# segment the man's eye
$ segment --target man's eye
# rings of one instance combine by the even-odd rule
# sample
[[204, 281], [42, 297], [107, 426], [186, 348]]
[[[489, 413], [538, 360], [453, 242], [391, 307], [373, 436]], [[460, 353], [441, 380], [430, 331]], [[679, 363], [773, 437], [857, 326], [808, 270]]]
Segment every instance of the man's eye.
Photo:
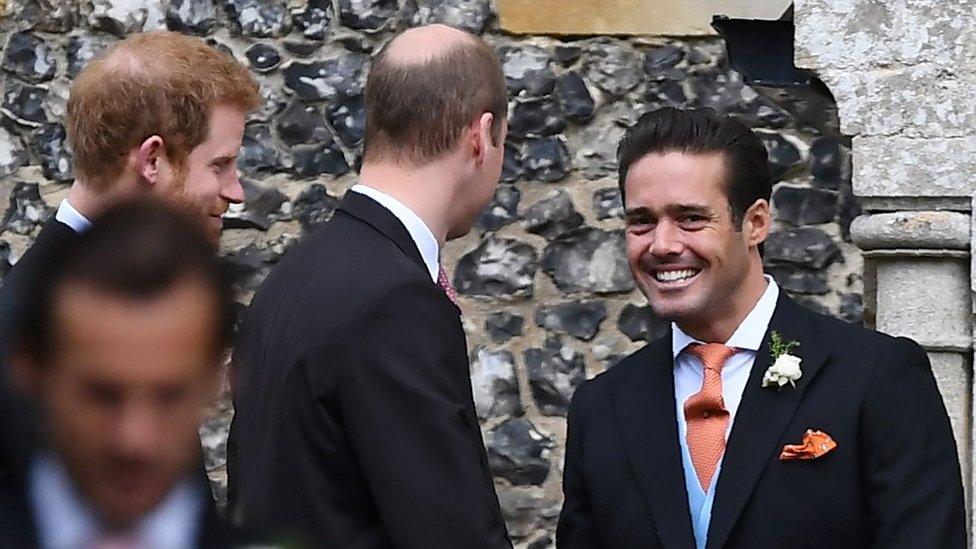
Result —
[[626, 223], [626, 230], [633, 232], [645, 232], [652, 229], [654, 225], [652, 221], [644, 219], [634, 219], [636, 220], [631, 220]]
[[122, 402], [123, 396], [122, 391], [118, 388], [108, 384], [92, 383], [85, 386], [85, 393], [89, 401], [103, 407], [113, 407], [117, 406]]
[[186, 387], [166, 387], [157, 391], [156, 398], [157, 404], [163, 407], [170, 407], [174, 406], [186, 398], [189, 393]]

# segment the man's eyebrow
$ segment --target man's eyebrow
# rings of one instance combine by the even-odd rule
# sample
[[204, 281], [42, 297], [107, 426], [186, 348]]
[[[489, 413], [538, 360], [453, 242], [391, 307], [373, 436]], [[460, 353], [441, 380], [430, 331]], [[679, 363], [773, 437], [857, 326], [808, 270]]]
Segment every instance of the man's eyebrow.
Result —
[[218, 156], [213, 158], [210, 162], [212, 164], [217, 164], [234, 160], [238, 157], [238, 153], [233, 154], [227, 154]]
[[625, 218], [645, 218], [652, 217], [653, 215], [650, 209], [644, 206], [640, 206], [625, 210]]
[[712, 214], [712, 208], [704, 204], [696, 204], [692, 203], [690, 204], [675, 204], [669, 205], [665, 208], [668, 213], [673, 215], [678, 214]]
[[[692, 204], [672, 204], [665, 206], [665, 211], [671, 215], [695, 214], [710, 215], [713, 209], [707, 205], [690, 203]], [[629, 218], [646, 217], [653, 217], [653, 212], [648, 208], [644, 206], [639, 206], [625, 210], [625, 216]]]

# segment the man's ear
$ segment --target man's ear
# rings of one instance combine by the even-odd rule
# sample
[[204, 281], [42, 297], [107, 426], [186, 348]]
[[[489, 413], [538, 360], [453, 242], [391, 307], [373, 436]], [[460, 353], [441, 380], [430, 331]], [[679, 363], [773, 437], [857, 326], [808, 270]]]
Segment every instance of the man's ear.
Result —
[[140, 177], [148, 183], [154, 185], [158, 180], [162, 168], [161, 163], [166, 161], [164, 142], [162, 138], [158, 135], [152, 135], [143, 141], [135, 152], [136, 158], [136, 170]]
[[481, 165], [485, 160], [488, 149], [494, 146], [492, 135], [492, 128], [494, 120], [494, 115], [490, 112], [485, 112], [474, 122], [470, 125], [469, 132], [473, 155], [477, 164]]
[[745, 213], [742, 223], [742, 228], [749, 246], [757, 246], [766, 240], [771, 230], [771, 216], [770, 205], [768, 201], [764, 199], [759, 199], [750, 206]]

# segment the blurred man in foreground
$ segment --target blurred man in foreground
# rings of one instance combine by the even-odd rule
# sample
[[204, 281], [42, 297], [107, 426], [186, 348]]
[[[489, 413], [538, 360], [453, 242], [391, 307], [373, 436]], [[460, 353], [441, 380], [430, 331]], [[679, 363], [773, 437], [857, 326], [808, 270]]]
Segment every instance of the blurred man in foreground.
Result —
[[195, 477], [198, 452], [198, 425], [218, 386], [219, 374], [232, 326], [232, 290], [198, 221], [157, 202], [121, 203], [98, 217], [91, 229], [45, 258], [27, 296], [31, 298], [12, 346], [11, 375], [17, 386], [36, 401], [44, 443], [32, 456], [25, 480], [7, 478], [0, 486], [0, 538], [7, 547], [30, 548], [149, 547], [156, 549], [235, 547], [245, 540], [238, 533], [218, 520], [208, 503], [209, 495]]
[[231, 203], [240, 203], [244, 197], [235, 166], [243, 135], [246, 113], [259, 105], [259, 89], [249, 71], [231, 56], [212, 48], [201, 40], [166, 31], [132, 35], [86, 66], [72, 84], [67, 107], [66, 131], [74, 153], [76, 179], [54, 217], [45, 224], [28, 252], [19, 260], [0, 288], [0, 476], [22, 471], [34, 441], [33, 420], [22, 401], [5, 389], [5, 337], [16, 323], [24, 306], [24, 286], [38, 274], [38, 266], [49, 251], [89, 227], [91, 217], [123, 198], [154, 194], [204, 220], [214, 247], [220, 234], [221, 216]]

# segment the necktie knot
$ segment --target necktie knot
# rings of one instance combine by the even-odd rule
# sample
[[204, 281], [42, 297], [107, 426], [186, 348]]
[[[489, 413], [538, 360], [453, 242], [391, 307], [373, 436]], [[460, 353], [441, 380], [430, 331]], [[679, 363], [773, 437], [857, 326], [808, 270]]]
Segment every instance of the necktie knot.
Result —
[[698, 358], [706, 369], [713, 370], [720, 372], [726, 361], [737, 352], [736, 348], [716, 343], [700, 344], [702, 343], [692, 343], [685, 349], [691, 354]]
[[701, 361], [704, 367], [702, 387], [700, 391], [687, 399], [684, 404], [685, 419], [687, 427], [687, 442], [692, 463], [703, 491], [708, 492], [711, 486], [712, 479], [725, 450], [725, 437], [730, 415], [724, 404], [722, 388], [721, 370], [727, 360], [737, 352], [736, 348], [714, 343], [705, 344], [695, 343], [688, 346], [686, 350]]

